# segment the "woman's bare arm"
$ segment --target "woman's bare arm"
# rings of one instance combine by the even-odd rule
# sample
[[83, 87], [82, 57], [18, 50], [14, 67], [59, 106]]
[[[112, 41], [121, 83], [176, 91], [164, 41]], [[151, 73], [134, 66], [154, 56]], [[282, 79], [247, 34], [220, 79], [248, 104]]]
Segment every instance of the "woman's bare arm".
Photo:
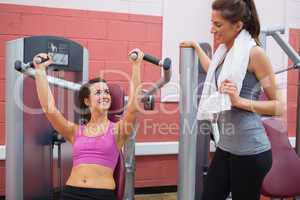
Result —
[[132, 75], [131, 80], [130, 91], [127, 108], [124, 115], [123, 119], [120, 120], [117, 124], [117, 139], [119, 146], [119, 147], [123, 146], [130, 137], [135, 127], [134, 127], [136, 122], [137, 116], [137, 114], [139, 110], [139, 101], [140, 101], [139, 97], [141, 93], [141, 79], [140, 75], [141, 71], [141, 64], [144, 54], [138, 49], [136, 49], [132, 50], [138, 52], [138, 57], [135, 61], [130, 58], [131, 64], [132, 62]]
[[[77, 128], [78, 128], [76, 124], [65, 119], [61, 112], [57, 109], [53, 95], [50, 89], [46, 74], [46, 67], [50, 65], [52, 62], [51, 57], [49, 60], [44, 63], [40, 64], [36, 64], [35, 60], [33, 62], [36, 70], [35, 79], [38, 97], [39, 101], [44, 112], [47, 118], [51, 124], [54, 128], [60, 134], [67, 140], [72, 143], [73, 141], [73, 136]], [[45, 58], [49, 55], [46, 54], [39, 54], [38, 56]]]

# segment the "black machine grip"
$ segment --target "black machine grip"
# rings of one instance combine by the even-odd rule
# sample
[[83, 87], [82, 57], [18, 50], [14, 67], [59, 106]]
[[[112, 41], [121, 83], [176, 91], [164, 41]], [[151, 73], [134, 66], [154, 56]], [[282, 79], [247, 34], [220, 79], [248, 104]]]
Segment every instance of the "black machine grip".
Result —
[[155, 65], [160, 65], [160, 59], [157, 58], [148, 54], [145, 54], [143, 58], [143, 60], [147, 61]]
[[[144, 54], [143, 60], [144, 60], [151, 63], [155, 65], [161, 66], [166, 70], [168, 70], [171, 66], [171, 59], [169, 58], [165, 58], [164, 60], [160, 60], [160, 59], [148, 54]], [[131, 55], [130, 55], [133, 60], [136, 60], [138, 57], [138, 52], [132, 52]]]
[[[27, 69], [28, 68], [34, 68], [34, 65], [32, 61], [28, 63], [23, 63], [22, 61], [18, 60], [16, 60], [14, 64], [15, 70], [20, 71], [20, 72]], [[47, 58], [44, 58], [40, 56], [37, 56], [38, 59], [36, 61], [37, 64], [40, 64], [45, 62], [49, 60], [50, 59], [47, 55]]]
[[14, 65], [15, 69], [16, 70], [21, 72], [22, 70], [22, 64], [23, 64], [20, 60], [16, 60]]

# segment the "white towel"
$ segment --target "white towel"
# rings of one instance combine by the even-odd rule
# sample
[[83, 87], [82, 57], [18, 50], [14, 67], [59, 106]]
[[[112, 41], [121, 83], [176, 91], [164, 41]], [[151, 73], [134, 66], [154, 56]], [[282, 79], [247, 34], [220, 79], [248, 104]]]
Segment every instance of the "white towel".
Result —
[[[229, 95], [218, 93], [215, 82], [215, 71], [217, 67], [220, 63], [224, 57], [227, 50], [226, 44], [220, 44], [215, 53], [213, 57], [210, 65], [208, 71], [204, 84], [203, 92], [202, 93], [198, 108], [197, 119], [200, 120], [206, 120], [215, 121], [213, 113], [214, 115], [222, 111], [231, 110], [231, 103]], [[236, 38], [232, 47], [228, 52], [225, 59], [219, 76], [217, 82], [219, 87], [225, 79], [233, 81], [237, 85], [238, 94], [240, 94], [242, 84], [246, 74], [249, 62], [250, 52], [252, 47], [257, 45], [256, 43], [247, 30], [242, 30]]]

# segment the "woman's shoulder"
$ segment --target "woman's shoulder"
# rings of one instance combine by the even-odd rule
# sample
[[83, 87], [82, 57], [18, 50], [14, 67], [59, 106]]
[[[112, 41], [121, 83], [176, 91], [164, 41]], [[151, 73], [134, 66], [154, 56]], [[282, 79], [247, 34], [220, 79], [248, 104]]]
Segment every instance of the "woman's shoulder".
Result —
[[249, 71], [254, 72], [262, 68], [267, 64], [269, 64], [268, 58], [266, 54], [264, 49], [262, 47], [258, 46], [255, 46], [251, 49], [250, 54], [249, 67]]
[[250, 58], [260, 56], [266, 55], [265, 52], [265, 51], [261, 46], [255, 45], [257, 46], [252, 47], [250, 51]]
[[83, 124], [76, 124], [78, 123], [74, 124], [74, 136], [78, 136], [77, 135], [81, 134], [84, 129], [85, 125]]

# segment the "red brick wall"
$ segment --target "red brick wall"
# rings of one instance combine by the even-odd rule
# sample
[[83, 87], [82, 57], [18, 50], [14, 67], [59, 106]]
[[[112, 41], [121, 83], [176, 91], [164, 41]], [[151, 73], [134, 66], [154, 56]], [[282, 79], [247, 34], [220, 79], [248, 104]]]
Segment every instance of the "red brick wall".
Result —
[[[136, 171], [135, 175], [138, 179], [136, 183], [136, 187], [151, 186], [161, 186], [176, 185], [177, 183], [177, 172], [178, 174], [177, 167], [177, 155], [167, 155], [163, 156], [144, 156], [138, 157], [136, 165], [137, 170]], [[155, 165], [153, 161], [153, 160], [155, 160]], [[152, 178], [154, 177], [160, 177], [158, 178]]]
[[[298, 70], [292, 70], [288, 72], [288, 78], [287, 105], [287, 119], [289, 134], [291, 136], [295, 136], [296, 132], [296, 119], [297, 101], [298, 93], [297, 89], [298, 75]], [[289, 42], [295, 50], [299, 53], [300, 53], [300, 29], [290, 29], [290, 40]], [[288, 64], [291, 64], [290, 60]]]
[[4, 161], [0, 161], [0, 196], [3, 195], [4, 195], [5, 191], [5, 163]]
[[[128, 52], [133, 48], [137, 47], [148, 53], [160, 57], [162, 53], [162, 17], [158, 16], [132, 15], [134, 14], [104, 12], [49, 8], [0, 4], [0, 115], [0, 145], [5, 144], [5, 132], [4, 128], [5, 124], [4, 114], [5, 104], [4, 100], [5, 74], [5, 42], [14, 39], [27, 36], [42, 35], [52, 35], [61, 36], [78, 42], [85, 46], [89, 51], [90, 58], [89, 63], [89, 73], [90, 77], [102, 75], [110, 82], [119, 83], [128, 93], [128, 80], [122, 75], [110, 72], [105, 72], [105, 70], [120, 70], [126, 75], [130, 77], [131, 68], [127, 58]], [[156, 100], [156, 110], [140, 116], [141, 125], [137, 140], [140, 141], [164, 141], [177, 140], [179, 129], [178, 125], [179, 119], [178, 108], [177, 104], [164, 104], [160, 103], [160, 94], [158, 94]], [[153, 157], [148, 158], [144, 157], [137, 158], [137, 165], [136, 186], [142, 186], [165, 185], [172, 185], [176, 184], [177, 167], [176, 162], [176, 156], [164, 156], [169, 162]], [[142, 68], [142, 80], [145, 82], [154, 82], [160, 78], [160, 68], [145, 63]], [[4, 161], [0, 161], [0, 196], [4, 194]], [[163, 177], [157, 172], [157, 166], [164, 170]], [[166, 129], [167, 124], [172, 124], [173, 130]], [[144, 172], [148, 174], [150, 169], [153, 173], [146, 178]], [[165, 114], [165, 110], [170, 114]]]

